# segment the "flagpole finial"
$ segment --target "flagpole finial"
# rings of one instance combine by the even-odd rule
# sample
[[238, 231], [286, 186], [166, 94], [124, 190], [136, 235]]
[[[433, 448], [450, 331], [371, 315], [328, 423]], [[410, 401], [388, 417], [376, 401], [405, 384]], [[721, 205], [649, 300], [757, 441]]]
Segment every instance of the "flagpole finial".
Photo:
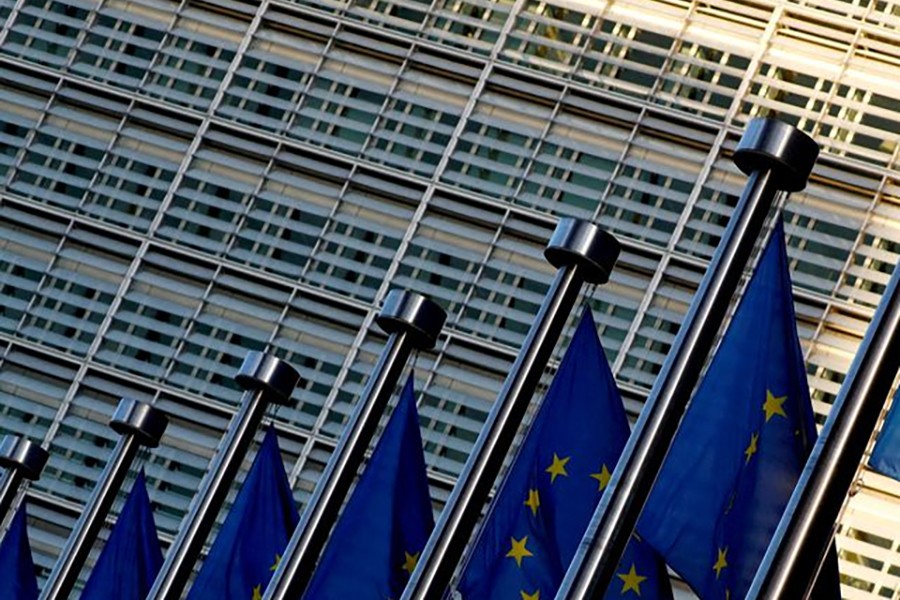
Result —
[[418, 349], [423, 350], [433, 348], [446, 320], [446, 313], [438, 304], [426, 297], [412, 291], [395, 289], [388, 292], [382, 310], [376, 318], [378, 325], [387, 333], [391, 334], [404, 332], [410, 335], [412, 344]]
[[733, 160], [741, 171], [748, 175], [755, 171], [771, 171], [778, 182], [778, 187], [789, 192], [795, 192], [804, 189], [819, 153], [819, 146], [810, 136], [796, 128], [779, 120], [768, 118], [758, 118], [750, 121], [734, 153]]
[[262, 390], [270, 394], [269, 401], [282, 405], [288, 405], [294, 389], [300, 382], [300, 374], [289, 364], [271, 355], [256, 351], [249, 351], [246, 356], [235, 378], [238, 384], [246, 390]]
[[25, 438], [13, 435], [5, 435], [0, 442], [0, 467], [17, 470], [24, 478], [32, 481], [39, 479], [48, 458], [48, 452], [37, 444]]
[[123, 397], [111, 419], [109, 424], [112, 429], [121, 435], [132, 435], [140, 445], [150, 448], [157, 447], [169, 421], [165, 413], [149, 404], [132, 399]]
[[614, 237], [595, 224], [585, 220], [570, 218], [563, 218], [559, 222], [544, 252], [545, 257], [553, 266], [560, 268], [567, 266], [579, 266], [586, 282], [594, 284], [602, 284], [607, 282], [620, 252], [620, 244]]

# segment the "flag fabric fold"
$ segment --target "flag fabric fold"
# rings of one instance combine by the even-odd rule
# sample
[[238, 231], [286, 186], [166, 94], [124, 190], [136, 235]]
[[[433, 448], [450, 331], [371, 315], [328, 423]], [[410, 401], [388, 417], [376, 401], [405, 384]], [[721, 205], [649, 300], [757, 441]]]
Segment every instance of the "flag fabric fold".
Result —
[[[703, 599], [744, 598], [816, 439], [816, 433], [803, 358], [797, 333], [782, 223], [779, 219], [721, 343], [687, 410], [638, 525], [638, 531]], [[825, 583], [824, 589], [837, 590], [837, 581]]]
[[274, 427], [270, 427], [230, 511], [227, 516], [188, 595], [188, 600], [224, 600], [237, 599], [256, 600], [260, 598], [273, 574], [299, 518], [282, 460]]
[[409, 377], [394, 411], [334, 529], [305, 595], [305, 600], [387, 599], [400, 597], [433, 527], [433, 516], [413, 388], [413, 378]]
[[892, 405], [885, 419], [869, 460], [869, 466], [879, 472], [900, 481], [900, 389], [893, 399]]
[[11, 522], [10, 526], [0, 545], [0, 598], [7, 600], [34, 600], [38, 598], [38, 589], [34, 565], [27, 533], [26, 512], [26, 504], [24, 498]]
[[[586, 309], [544, 400], [493, 503], [457, 585], [457, 592], [466, 600], [493, 598], [513, 598], [525, 600], [554, 597], [614, 469], [630, 433], [622, 401], [599, 342], [590, 309]], [[655, 599], [673, 597], [664, 564], [646, 544], [635, 538], [630, 541], [613, 583], [603, 597]]]
[[119, 600], [143, 600], [150, 590], [162, 564], [163, 557], [157, 535], [143, 470], [137, 475], [125, 504], [80, 596], [81, 600], [106, 600], [113, 597]]

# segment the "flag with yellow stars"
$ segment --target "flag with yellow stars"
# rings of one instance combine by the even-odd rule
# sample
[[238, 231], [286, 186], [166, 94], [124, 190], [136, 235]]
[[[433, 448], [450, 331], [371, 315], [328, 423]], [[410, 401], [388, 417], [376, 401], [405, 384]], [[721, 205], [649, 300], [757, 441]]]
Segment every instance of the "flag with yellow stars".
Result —
[[143, 470], [140, 470], [108, 540], [101, 553], [80, 596], [81, 600], [106, 600], [113, 598], [120, 600], [143, 600], [151, 588], [162, 564], [163, 558], [157, 535]]
[[413, 387], [413, 379], [411, 375], [401, 394], [397, 405], [333, 531], [305, 595], [305, 600], [384, 600], [400, 597], [433, 527], [433, 516]]
[[0, 594], [0, 598], [11, 600], [36, 600], [38, 596], [38, 589], [33, 560], [27, 533], [26, 503], [23, 499], [9, 526], [7, 531], [0, 544]]
[[[493, 503], [456, 587], [463, 599], [511, 598], [526, 600], [553, 599], [629, 436], [629, 427], [622, 402], [598, 339], [590, 310], [586, 308], [550, 388]], [[664, 565], [647, 545], [633, 538], [618, 569], [617, 577], [604, 597], [608, 599], [637, 598], [648, 600], [673, 597]]]
[[[638, 531], [704, 600], [744, 598], [816, 438], [804, 362], [798, 339], [782, 223], [779, 219], [716, 353], [687, 410], [638, 525]], [[837, 581], [827, 581], [825, 589], [837, 590]]]
[[900, 389], [895, 396], [890, 410], [884, 422], [869, 460], [869, 466], [879, 472], [894, 478], [900, 481]]
[[188, 600], [259, 600], [277, 566], [278, 562], [299, 519], [285, 471], [274, 427], [270, 427], [238, 494], [188, 595]]

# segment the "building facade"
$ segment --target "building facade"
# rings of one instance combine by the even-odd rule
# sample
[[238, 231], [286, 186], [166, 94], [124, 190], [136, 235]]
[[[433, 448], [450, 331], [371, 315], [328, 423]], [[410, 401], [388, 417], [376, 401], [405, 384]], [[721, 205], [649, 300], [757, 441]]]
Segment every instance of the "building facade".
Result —
[[[450, 315], [437, 347], [414, 359], [423, 431], [436, 510], [451, 489], [554, 274], [541, 253], [559, 216], [590, 218], [618, 236], [624, 250], [609, 284], [584, 291], [630, 414], [638, 414], [746, 181], [729, 158], [749, 118], [775, 115], [812, 135], [823, 149], [807, 190], [782, 199], [799, 326], [816, 414], [823, 423], [900, 251], [900, 3], [889, 0], [259, 0], [0, 0], [0, 430], [44, 441], [52, 455], [43, 477], [28, 489], [35, 562], [48, 574], [117, 437], [106, 425], [121, 396], [154, 402], [174, 418], [160, 447], [143, 455], [161, 537], [170, 542], [241, 394], [231, 379], [247, 350], [269, 350], [297, 367], [306, 381], [290, 406], [273, 410], [291, 483], [301, 506], [309, 497], [385, 339], [373, 321], [389, 288], [410, 288], [436, 299]], [[844, 598], [900, 597], [900, 485], [862, 468], [838, 530]]]

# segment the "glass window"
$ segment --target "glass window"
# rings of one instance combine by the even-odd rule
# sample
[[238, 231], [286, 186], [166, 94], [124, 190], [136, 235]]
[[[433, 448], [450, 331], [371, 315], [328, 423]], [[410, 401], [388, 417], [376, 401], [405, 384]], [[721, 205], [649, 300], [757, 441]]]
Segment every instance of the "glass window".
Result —
[[478, 54], [489, 55], [498, 39], [502, 28], [508, 19], [514, 0], [436, 0], [433, 4], [424, 31], [427, 38], [450, 46], [464, 49]]
[[506, 344], [515, 348], [520, 347], [555, 273], [554, 269], [543, 257], [543, 251], [552, 231], [551, 225], [544, 223], [538, 223], [511, 215], [499, 231], [488, 256], [482, 260], [482, 267], [475, 282], [473, 291], [458, 323], [459, 329], [475, 336]]
[[365, 152], [365, 158], [428, 177], [433, 174], [451, 140], [461, 115], [474, 87], [474, 82], [481, 70], [441, 54], [418, 52], [413, 55], [413, 62], [401, 75]]
[[[361, 310], [331, 301], [327, 298], [301, 292], [291, 300], [283, 320], [279, 326], [272, 343], [278, 356], [296, 368], [305, 384], [299, 387], [295, 393], [297, 400], [296, 406], [279, 408], [279, 416], [311, 431], [317, 431], [323, 408], [330, 397], [336, 396], [346, 362], [355, 353], [354, 346], [358, 335], [364, 324], [365, 314]], [[335, 432], [329, 428], [325, 433], [330, 436]], [[356, 388], [358, 394], [362, 388]]]
[[0, 181], [6, 181], [6, 176], [13, 171], [22, 151], [26, 147], [30, 134], [35, 128], [47, 103], [47, 97], [35, 91], [15, 88], [12, 81], [19, 80], [18, 74], [0, 69], [0, 113]]
[[24, 0], [2, 46], [2, 51], [34, 62], [59, 68], [66, 65], [91, 13], [100, 2], [88, 0]]
[[151, 248], [145, 255], [119, 305], [95, 357], [97, 361], [152, 380], [161, 380], [170, 367], [172, 360], [198, 310], [206, 289], [215, 272], [211, 267], [177, 254]]
[[142, 91], [154, 97], [162, 98], [173, 103], [204, 111], [208, 108], [234, 57], [248, 25], [247, 21], [217, 12], [189, 7], [183, 11], [168, 35], [153, 66], [142, 87]]
[[94, 342], [97, 334], [137, 249], [135, 241], [118, 238], [108, 232], [99, 232], [86, 227], [76, 227], [70, 231], [56, 250], [55, 257], [41, 281], [18, 330], [18, 335], [74, 355], [84, 355]]
[[271, 8], [254, 36], [237, 69], [218, 109], [219, 116], [281, 134], [288, 125], [325, 49], [325, 40], [321, 38], [315, 21], [301, 19], [295, 15]]
[[667, 244], [685, 207], [705, 161], [707, 152], [705, 148], [694, 148], [684, 143], [679, 144], [643, 127], [632, 139], [600, 207], [600, 223], [612, 230], [638, 239], [652, 241], [659, 245]]
[[269, 282], [253, 279], [228, 270], [223, 270], [218, 273], [180, 346], [166, 380], [169, 385], [232, 404], [238, 401], [241, 389], [233, 379], [249, 350], [265, 351], [290, 295], [287, 289]]
[[375, 173], [357, 176], [356, 185], [352, 183], [342, 197], [320, 238], [303, 281], [370, 302], [374, 299], [376, 291], [383, 285], [385, 274], [395, 258], [401, 242], [409, 226], [423, 191], [409, 187], [405, 183], [392, 181]]
[[[527, 102], [510, 94], [508, 89], [489, 85], [482, 94], [457, 143], [441, 180], [473, 191], [498, 197], [505, 197], [514, 193], [543, 134], [553, 109], [543, 103]], [[553, 98], [559, 93], [555, 90], [536, 86], [531, 90]], [[521, 82], [520, 91], [530, 91], [525, 82]], [[508, 82], [506, 78], [497, 80], [500, 85]]]
[[[361, 152], [398, 74], [400, 66], [386, 55], [368, 55], [353, 47], [337, 45], [327, 56], [302, 100], [298, 113], [289, 132], [289, 136], [345, 153], [355, 155]], [[375, 44], [380, 40], [369, 40]]]
[[[72, 87], [57, 96], [40, 125], [34, 132], [21, 164], [15, 173], [10, 188], [21, 195], [43, 202], [73, 210], [78, 207], [92, 181], [119, 124], [119, 118], [99, 110], [94, 101], [87, 103], [83, 101], [90, 93]], [[112, 101], [110, 108], [124, 112], [125, 106]]]
[[89, 27], [72, 63], [71, 70], [80, 75], [115, 86], [130, 89], [137, 89], [143, 80], [178, 9], [178, 3], [166, 0], [109, 0], [103, 3]]
[[147, 231], [157, 215], [182, 161], [187, 153], [196, 124], [166, 112], [139, 108], [131, 111], [93, 180], [80, 210], [95, 218], [140, 231]]
[[60, 238], [69, 223], [43, 215], [39, 215], [6, 201], [0, 203], [3, 217], [0, 221], [0, 294], [4, 299], [0, 306], [0, 330], [11, 334], [18, 329], [19, 324], [32, 302], [43, 277], [53, 259]]
[[52, 358], [42, 353], [13, 345], [7, 350], [0, 365], [0, 418], [0, 433], [12, 434], [39, 441], [45, 437], [54, 421], [61, 402], [75, 377], [77, 368], [74, 364]]
[[[162, 220], [158, 233], [160, 237], [215, 254], [222, 254], [229, 245], [239, 220], [246, 210], [266, 169], [267, 162], [256, 157], [238, 154], [231, 144], [240, 145], [239, 141], [228, 139], [229, 146], [225, 147], [209, 137], [196, 152], [170, 203]], [[272, 148], [266, 148], [262, 151], [272, 152]]]
[[[453, 322], [472, 289], [472, 285], [479, 271], [481, 263], [488, 254], [494, 235], [494, 229], [502, 220], [502, 214], [498, 211], [488, 210], [464, 199], [441, 194], [432, 199], [411, 240], [392, 283], [399, 288], [417, 291], [440, 303], [448, 313], [448, 320]], [[472, 222], [476, 216], [481, 222]]]
[[340, 197], [346, 181], [350, 176], [350, 167], [342, 164], [325, 162], [324, 158], [318, 158], [283, 150], [278, 156], [240, 225], [234, 243], [228, 253], [229, 258], [292, 278], [301, 276]]

